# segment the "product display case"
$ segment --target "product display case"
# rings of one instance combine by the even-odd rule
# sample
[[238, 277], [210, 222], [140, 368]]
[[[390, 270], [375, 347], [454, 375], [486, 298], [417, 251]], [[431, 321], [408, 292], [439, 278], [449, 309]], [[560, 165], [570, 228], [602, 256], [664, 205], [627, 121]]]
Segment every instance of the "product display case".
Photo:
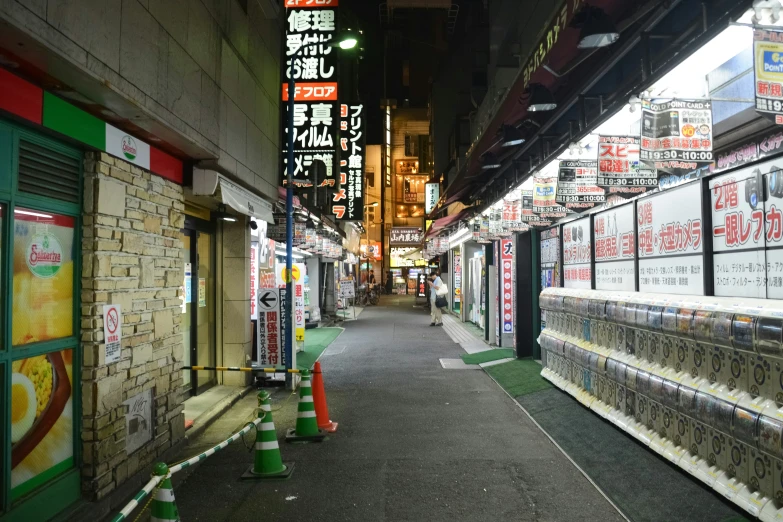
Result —
[[783, 514], [783, 315], [783, 302], [770, 300], [705, 297], [548, 288], [541, 293], [540, 306], [547, 314], [547, 324], [539, 339], [542, 349], [543, 376], [595, 412], [753, 515], [764, 520], [778, 520]]

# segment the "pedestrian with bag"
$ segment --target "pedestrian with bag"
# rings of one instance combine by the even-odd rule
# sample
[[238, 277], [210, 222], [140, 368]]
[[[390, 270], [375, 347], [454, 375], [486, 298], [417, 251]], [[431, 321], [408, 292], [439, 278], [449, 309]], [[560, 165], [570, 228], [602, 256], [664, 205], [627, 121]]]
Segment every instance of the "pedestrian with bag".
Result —
[[430, 326], [442, 326], [442, 309], [449, 305], [446, 297], [448, 291], [447, 286], [442, 281], [437, 270], [430, 275], [430, 293], [431, 315], [432, 322], [431, 322]]

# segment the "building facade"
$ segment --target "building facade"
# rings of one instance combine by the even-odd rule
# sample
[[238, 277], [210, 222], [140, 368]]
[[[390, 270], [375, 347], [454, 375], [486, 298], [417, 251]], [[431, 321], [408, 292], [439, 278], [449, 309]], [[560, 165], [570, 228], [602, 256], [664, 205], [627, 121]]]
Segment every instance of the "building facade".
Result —
[[246, 385], [248, 376], [182, 371], [187, 365], [246, 365], [252, 357], [250, 296], [251, 220], [270, 221], [279, 196], [281, 8], [276, 1], [180, 1], [173, 4], [154, 1], [5, 2], [0, 8], [0, 240], [3, 296], [0, 359], [0, 394], [12, 397], [0, 407], [0, 423], [9, 435], [0, 449], [0, 520], [24, 520], [71, 514], [78, 519], [99, 518], [114, 510], [145, 481], [155, 460], [169, 461], [184, 439], [187, 399], [213, 385]]

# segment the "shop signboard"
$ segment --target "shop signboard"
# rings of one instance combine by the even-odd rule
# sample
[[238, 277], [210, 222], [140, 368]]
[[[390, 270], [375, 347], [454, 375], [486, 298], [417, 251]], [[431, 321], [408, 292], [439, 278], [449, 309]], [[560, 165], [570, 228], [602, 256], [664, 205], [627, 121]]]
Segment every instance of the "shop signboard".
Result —
[[540, 227], [551, 226], [552, 221], [533, 212], [534, 190], [520, 190], [521, 202], [521, 207], [520, 220], [527, 224], [529, 226]]
[[417, 246], [421, 244], [422, 232], [420, 227], [392, 227], [390, 233], [390, 238], [389, 240], [390, 246], [402, 246], [406, 245], [411, 246]]
[[631, 136], [598, 136], [598, 164], [597, 185], [606, 189], [607, 195], [619, 195], [625, 197], [632, 197], [653, 189], [657, 187], [657, 173], [653, 168], [641, 163], [639, 157], [641, 141], [639, 137]]
[[556, 201], [557, 182], [557, 175], [546, 175], [543, 173], [538, 173], [534, 178], [534, 184], [532, 206], [533, 213], [545, 218], [559, 218], [564, 217], [569, 213], [568, 209], [562, 206]]
[[427, 284], [426, 283], [426, 276], [423, 271], [419, 273], [417, 279], [418, 283], [417, 284], [418, 286], [417, 297], [425, 297], [426, 295]]
[[[286, 21], [285, 58], [281, 75], [284, 80], [282, 87], [282, 98], [285, 103], [289, 97], [287, 80], [292, 76], [296, 83], [294, 111], [292, 115], [294, 130], [294, 185], [298, 188], [312, 187], [315, 183], [336, 186], [334, 173], [335, 167], [338, 86], [337, 61], [338, 52], [328, 45], [338, 30], [337, 4], [327, 6], [322, 2], [296, 2], [296, 6], [286, 7]], [[282, 155], [282, 179], [285, 186], [288, 157], [285, 148]], [[325, 164], [324, 179], [315, 180], [318, 162]]]
[[755, 82], [755, 106], [757, 112], [771, 119], [778, 125], [783, 124], [783, 32], [756, 28], [753, 32], [753, 47]]
[[284, 327], [281, 312], [282, 295], [279, 288], [259, 288], [258, 295], [257, 346], [256, 360], [260, 366], [279, 366], [283, 364], [282, 348], [284, 344], [282, 339]]
[[186, 313], [187, 309], [187, 304], [192, 302], [192, 267], [191, 263], [184, 263], [184, 272], [183, 285], [181, 289], [181, 313]]
[[461, 256], [458, 252], [454, 254], [453, 269], [453, 295], [454, 293], [453, 302], [456, 303], [461, 302], [461, 289], [462, 267], [462, 263]]
[[251, 243], [250, 256], [250, 296], [251, 320], [257, 320], [256, 292], [257, 288], [258, 260], [258, 243], [256, 242]]
[[355, 283], [352, 277], [341, 277], [339, 285], [339, 294], [341, 299], [355, 299]]
[[639, 292], [704, 295], [703, 250], [702, 208], [701, 187], [700, 182], [693, 182], [674, 189], [637, 200], [637, 241], [639, 280]]
[[635, 243], [636, 235], [634, 229], [634, 203], [628, 203], [593, 215], [595, 275], [595, 290], [634, 291], [636, 270], [634, 261], [636, 248]]
[[605, 201], [604, 189], [597, 186], [597, 172], [598, 162], [594, 160], [561, 160], [559, 164], [556, 196], [555, 201], [568, 209], [585, 210]]
[[502, 334], [512, 334], [514, 322], [513, 317], [513, 295], [514, 291], [513, 268], [513, 241], [510, 239], [504, 239], [499, 241], [500, 259], [501, 265], [500, 269], [501, 287], [498, 292], [500, 299], [500, 308], [502, 312]]
[[490, 208], [488, 219], [489, 217], [489, 237], [493, 239], [498, 237], [499, 235], [503, 233], [502, 218], [502, 209], [496, 207]]
[[591, 263], [592, 247], [590, 236], [590, 216], [562, 224], [564, 287], [569, 288], [590, 289], [592, 285]]
[[122, 314], [120, 305], [103, 305], [103, 322], [105, 349], [105, 363], [108, 364], [119, 361], [121, 356], [122, 328]]
[[481, 238], [481, 225], [479, 220], [474, 220], [471, 225], [472, 233], [472, 240], [475, 241], [479, 241]]
[[684, 174], [709, 165], [713, 162], [712, 107], [710, 100], [694, 100], [672, 99], [662, 103], [654, 103], [648, 99], [643, 99], [642, 104], [640, 160], [646, 164], [660, 171], [672, 174]]
[[555, 226], [541, 231], [540, 238], [540, 248], [541, 288], [560, 287], [560, 272], [561, 268], [560, 261], [560, 248], [559, 227]]
[[[297, 342], [303, 342], [305, 335], [305, 308], [304, 285], [304, 277], [302, 277], [294, 283], [295, 299], [294, 316], [295, 338]], [[304, 274], [304, 269], [302, 269], [302, 274]]]
[[364, 111], [362, 104], [340, 104], [340, 181], [332, 198], [332, 213], [336, 221], [362, 221], [364, 217], [364, 184], [365, 152]]
[[428, 214], [435, 208], [440, 197], [440, 183], [425, 183], [425, 213]]

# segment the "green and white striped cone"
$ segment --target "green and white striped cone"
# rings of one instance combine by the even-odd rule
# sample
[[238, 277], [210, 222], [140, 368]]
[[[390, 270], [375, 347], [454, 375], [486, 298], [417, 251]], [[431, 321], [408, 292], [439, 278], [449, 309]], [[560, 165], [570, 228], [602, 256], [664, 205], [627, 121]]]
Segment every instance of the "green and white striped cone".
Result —
[[283, 464], [272, 416], [270, 397], [269, 393], [261, 390], [258, 394], [259, 409], [258, 416], [264, 420], [259, 424], [257, 431], [254, 455], [254, 463], [241, 478], [289, 478], [293, 470], [293, 463]]
[[313, 400], [310, 373], [308, 370], [303, 370], [301, 374], [300, 393], [296, 426], [295, 430], [289, 430], [286, 437], [287, 442], [295, 442], [322, 441], [326, 436], [324, 432], [318, 429], [315, 408]]
[[159, 486], [154, 492], [151, 507], [151, 522], [181, 522], [176, 504], [171, 480], [168, 467], [163, 463], [157, 463], [153, 469], [153, 474], [157, 476], [165, 476]]

